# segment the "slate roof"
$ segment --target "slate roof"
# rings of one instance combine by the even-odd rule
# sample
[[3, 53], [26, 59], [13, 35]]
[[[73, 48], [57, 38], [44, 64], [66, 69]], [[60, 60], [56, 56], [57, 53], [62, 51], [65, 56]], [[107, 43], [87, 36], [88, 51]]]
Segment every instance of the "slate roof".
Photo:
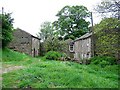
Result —
[[19, 28], [15, 29], [17, 30], [21, 30], [21, 31], [26, 33], [31, 36], [37, 39], [41, 40], [41, 39], [35, 36], [34, 36], [27, 32]]
[[91, 33], [87, 33], [82, 36], [74, 40], [74, 42], [79, 40], [87, 38], [91, 36], [93, 34]]

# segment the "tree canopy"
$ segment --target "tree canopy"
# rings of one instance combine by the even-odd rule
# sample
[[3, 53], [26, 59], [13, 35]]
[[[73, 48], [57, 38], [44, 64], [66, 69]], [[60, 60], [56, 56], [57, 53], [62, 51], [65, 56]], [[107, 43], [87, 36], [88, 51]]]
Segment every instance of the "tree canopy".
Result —
[[2, 13], [4, 14], [0, 14], [0, 21], [2, 21], [2, 32], [1, 30], [2, 34], [2, 37], [0, 39], [2, 39], [2, 48], [5, 48], [9, 43], [12, 39], [13, 37], [13, 29], [14, 31], [13, 24], [13, 20], [15, 20], [11, 17], [11, 13]]
[[67, 38], [76, 39], [74, 38], [79, 37], [87, 32], [88, 32], [88, 28], [89, 22], [86, 21], [85, 18], [89, 17], [89, 12], [86, 7], [82, 6], [66, 6], [60, 10], [56, 16], [58, 16], [58, 20], [54, 22], [53, 23], [56, 29], [60, 36], [64, 37], [64, 39], [69, 39]]
[[97, 5], [95, 9], [96, 11], [102, 15], [105, 15], [103, 16], [108, 17], [110, 14], [111, 17], [115, 17], [119, 19], [120, 21], [120, 0], [102, 0], [102, 2]]
[[95, 31], [95, 36], [96, 36], [95, 40], [96, 38], [95, 43], [96, 41], [95, 46], [95, 51], [97, 55], [101, 55], [112, 56], [116, 57], [117, 59], [119, 58], [120, 60], [119, 53], [120, 49], [119, 48], [119, 40], [120, 34], [119, 36], [120, 24], [120, 20], [119, 20], [115, 18], [106, 18], [102, 20], [99, 24], [95, 25], [94, 29]]
[[44, 41], [50, 37], [54, 37], [55, 35], [55, 31], [54, 33], [55, 29], [54, 31], [53, 26], [51, 22], [46, 21], [45, 23], [44, 21], [40, 28], [40, 32], [36, 35], [39, 37]]

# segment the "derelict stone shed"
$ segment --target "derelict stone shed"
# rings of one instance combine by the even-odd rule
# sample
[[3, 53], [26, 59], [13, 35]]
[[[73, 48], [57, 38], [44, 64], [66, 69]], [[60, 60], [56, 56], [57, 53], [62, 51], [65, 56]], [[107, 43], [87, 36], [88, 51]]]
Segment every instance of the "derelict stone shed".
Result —
[[74, 59], [79, 61], [83, 59], [87, 59], [91, 57], [91, 37], [92, 33], [87, 33], [84, 35], [79, 38], [78, 38], [75, 40], [71, 42], [69, 48], [71, 53], [72, 52], [74, 55]]
[[30, 55], [34, 57], [34, 56], [38, 56], [40, 52], [40, 38], [36, 37], [25, 31], [18, 28], [14, 31], [13, 35], [14, 37], [12, 41], [9, 45], [9, 49], [10, 48], [16, 51], [24, 53]]

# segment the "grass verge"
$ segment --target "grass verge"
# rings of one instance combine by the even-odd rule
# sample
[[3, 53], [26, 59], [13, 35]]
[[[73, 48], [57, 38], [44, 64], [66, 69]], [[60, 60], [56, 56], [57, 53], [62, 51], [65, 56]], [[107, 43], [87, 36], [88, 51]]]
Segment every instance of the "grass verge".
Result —
[[[8, 53], [9, 53], [9, 55], [8, 59], [7, 56], [7, 51], [3, 51], [3, 64], [6, 65], [22, 65], [26, 67], [26, 68], [20, 70], [16, 70], [8, 73], [3, 74], [3, 78], [2, 87], [5, 88], [24, 88], [28, 87], [35, 88], [118, 88], [118, 67], [117, 65], [107, 66], [103, 68], [100, 67], [95, 65], [81, 65], [77, 63], [66, 61], [58, 61], [50, 60], [52, 61], [47, 60], [43, 60], [43, 58], [33, 58], [28, 56], [24, 54], [18, 53], [17, 55], [19, 56], [20, 55], [19, 59], [17, 58], [17, 60], [15, 59], [16, 55], [17, 54], [13, 54], [14, 53], [17, 53], [10, 50]], [[14, 57], [12, 60], [12, 57], [14, 56]], [[12, 55], [10, 55], [11, 53], [13, 56]]]

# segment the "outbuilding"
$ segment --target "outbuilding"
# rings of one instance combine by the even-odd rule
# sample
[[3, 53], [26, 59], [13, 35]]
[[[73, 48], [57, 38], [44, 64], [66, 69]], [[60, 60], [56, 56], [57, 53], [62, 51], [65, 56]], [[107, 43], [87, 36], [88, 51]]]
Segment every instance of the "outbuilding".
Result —
[[9, 45], [9, 48], [14, 50], [20, 52], [30, 55], [34, 57], [39, 55], [40, 53], [40, 38], [36, 37], [25, 31], [19, 28], [17, 28], [14, 32], [13, 34], [14, 38], [13, 39]]
[[81, 37], [76, 39], [70, 43], [69, 47], [69, 51], [74, 54], [74, 59], [78, 61], [82, 60], [83, 59], [89, 59], [90, 58], [92, 54], [91, 53], [91, 39], [92, 33], [86, 33], [85, 35], [81, 36]]

